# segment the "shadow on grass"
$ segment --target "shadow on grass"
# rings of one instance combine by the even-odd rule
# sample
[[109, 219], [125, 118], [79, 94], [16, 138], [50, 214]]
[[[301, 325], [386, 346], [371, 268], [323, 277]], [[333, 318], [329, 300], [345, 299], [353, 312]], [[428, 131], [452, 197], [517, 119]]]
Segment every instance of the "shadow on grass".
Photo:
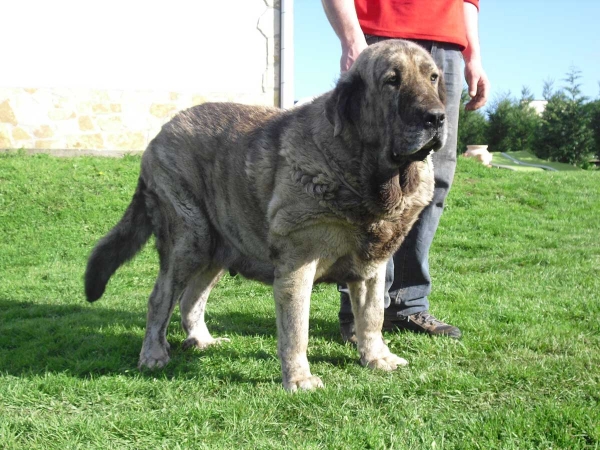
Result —
[[[74, 377], [87, 378], [92, 376], [116, 374], [135, 376], [139, 374], [136, 366], [145, 328], [145, 313], [104, 308], [96, 304], [66, 305], [54, 305], [13, 301], [0, 297], [0, 374], [19, 376], [41, 375], [49, 373], [63, 373]], [[218, 378], [231, 382], [256, 384], [273, 380], [252, 377], [237, 372], [234, 365], [226, 362], [244, 359], [265, 360], [274, 360], [276, 355], [264, 350], [245, 349], [234, 345], [212, 347], [202, 352], [186, 351], [181, 350], [181, 332], [177, 330], [178, 340], [169, 335], [171, 347], [171, 362], [162, 370], [141, 372], [141, 376], [152, 377], [161, 376], [189, 379], [200, 375], [199, 359], [206, 358], [214, 359], [213, 364], [224, 366], [215, 373]], [[224, 314], [211, 314], [209, 328], [217, 335], [244, 336], [263, 336], [274, 339], [276, 335], [275, 318], [237, 312]], [[337, 330], [337, 323], [313, 318], [311, 322], [311, 337], [341, 342]], [[340, 346], [340, 351], [325, 355], [314, 351], [310, 361], [323, 361], [338, 366], [355, 363], [354, 359], [347, 359]], [[170, 328], [177, 327], [178, 315], [174, 315]]]
[[141, 342], [139, 329], [143, 329], [145, 320], [142, 314], [103, 308], [85, 304], [79, 305], [52, 305], [29, 302], [17, 302], [2, 298], [0, 302], [0, 372], [13, 375], [38, 374], [63, 372], [71, 375], [85, 377], [92, 374], [123, 373], [135, 367], [135, 363]]
[[[211, 312], [207, 319], [207, 325], [210, 331], [217, 334], [222, 333], [233, 333], [244, 336], [255, 336], [276, 337], [276, 321], [275, 316], [264, 315], [262, 316], [244, 312], [231, 312], [223, 313]], [[330, 321], [311, 317], [309, 327], [309, 332], [312, 337], [341, 341], [337, 319], [332, 317]]]

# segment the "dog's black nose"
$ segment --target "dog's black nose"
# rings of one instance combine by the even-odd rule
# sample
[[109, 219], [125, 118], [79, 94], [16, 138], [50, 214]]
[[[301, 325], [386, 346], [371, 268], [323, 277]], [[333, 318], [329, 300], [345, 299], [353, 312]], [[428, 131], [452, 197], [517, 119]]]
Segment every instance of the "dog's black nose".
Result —
[[437, 128], [444, 124], [445, 118], [445, 114], [444, 110], [440, 109], [436, 109], [425, 112], [425, 126], [429, 128], [435, 127]]

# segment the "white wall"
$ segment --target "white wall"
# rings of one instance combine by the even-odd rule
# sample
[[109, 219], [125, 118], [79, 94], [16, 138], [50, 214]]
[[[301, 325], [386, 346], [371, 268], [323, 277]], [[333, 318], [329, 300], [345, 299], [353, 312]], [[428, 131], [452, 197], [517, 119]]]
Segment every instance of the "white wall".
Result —
[[266, 83], [272, 84], [265, 72], [274, 55], [268, 55], [268, 44], [264, 33], [273, 33], [274, 22], [278, 17], [269, 6], [274, 0], [77, 0], [0, 0], [0, 62], [0, 87], [53, 87], [115, 89], [157, 89], [200, 92], [207, 89], [211, 91], [246, 92]]
[[15, 148], [50, 150], [142, 150], [165, 122], [179, 110], [208, 101], [227, 101], [278, 106], [280, 102], [279, 76], [280, 0], [0, 0], [0, 149]]

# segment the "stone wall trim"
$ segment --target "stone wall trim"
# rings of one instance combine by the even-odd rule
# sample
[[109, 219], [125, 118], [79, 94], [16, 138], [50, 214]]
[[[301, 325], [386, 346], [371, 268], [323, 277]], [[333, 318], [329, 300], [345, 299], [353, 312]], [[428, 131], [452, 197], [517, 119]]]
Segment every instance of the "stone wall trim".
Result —
[[262, 87], [251, 93], [237, 92], [190, 93], [161, 91], [142, 91], [52, 88], [0, 88], [0, 149], [31, 149], [66, 150], [143, 151], [165, 123], [180, 111], [205, 102], [220, 102], [224, 101], [271, 106], [277, 106], [278, 91], [274, 90], [263, 92]]
[[143, 151], [108, 150], [78, 149], [22, 149], [18, 150], [8, 149], [0, 149], [0, 152], [5, 154], [18, 153], [22, 153], [29, 155], [45, 154], [54, 157], [80, 157], [84, 156], [103, 157], [113, 157], [117, 158], [127, 156], [142, 156]]

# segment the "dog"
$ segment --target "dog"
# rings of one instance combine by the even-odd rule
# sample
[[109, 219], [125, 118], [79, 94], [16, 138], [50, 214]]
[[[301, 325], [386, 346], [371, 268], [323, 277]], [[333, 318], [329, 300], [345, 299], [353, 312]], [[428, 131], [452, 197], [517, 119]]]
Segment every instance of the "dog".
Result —
[[143, 155], [137, 189], [120, 222], [97, 244], [90, 256], [85, 275], [85, 294], [90, 303], [101, 297], [112, 274], [154, 235], [161, 268], [149, 300], [146, 331], [139, 359], [139, 368], [161, 368], [170, 360], [166, 331], [174, 306], [178, 301], [186, 337], [183, 346], [203, 349], [224, 340], [210, 335], [204, 320], [206, 301], [212, 288], [227, 270], [274, 286], [278, 347], [284, 389], [292, 391], [324, 387], [320, 378], [311, 374], [307, 357], [310, 294], [314, 282], [347, 283], [355, 320], [358, 353], [363, 366], [391, 371], [408, 362], [390, 352], [381, 335], [384, 310], [384, 277], [386, 264], [433, 195], [434, 179], [430, 153], [442, 147], [446, 138], [444, 83], [440, 71], [427, 51], [416, 44], [399, 40], [389, 40], [366, 48], [349, 71], [342, 74], [334, 89], [307, 104], [286, 110], [229, 103], [207, 103], [182, 111], [162, 127]]

